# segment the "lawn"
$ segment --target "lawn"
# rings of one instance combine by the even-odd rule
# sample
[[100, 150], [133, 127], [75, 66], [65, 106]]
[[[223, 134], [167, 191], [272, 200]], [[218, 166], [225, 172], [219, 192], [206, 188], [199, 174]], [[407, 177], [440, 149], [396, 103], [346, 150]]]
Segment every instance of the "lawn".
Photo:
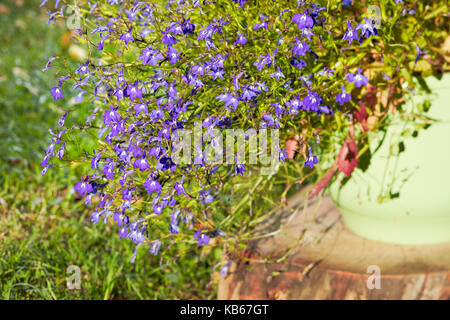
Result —
[[[77, 108], [77, 117], [83, 118], [89, 106], [85, 105], [74, 106], [67, 102], [55, 104], [49, 90], [55, 83], [54, 71], [41, 72], [46, 56], [68, 56], [67, 29], [63, 20], [54, 25], [46, 25], [47, 16], [37, 0], [7, 0], [0, 5], [0, 126], [0, 299], [212, 299], [216, 297], [217, 267], [222, 255], [217, 249], [203, 254], [192, 248], [175, 261], [167, 261], [151, 255], [144, 249], [140, 251], [134, 264], [130, 262], [135, 245], [127, 240], [119, 240], [115, 226], [101, 224], [93, 226], [90, 221], [89, 212], [80, 200], [74, 196], [73, 185], [79, 178], [81, 173], [74, 167], [52, 168], [47, 175], [41, 176], [39, 163], [50, 138], [48, 128], [56, 128], [58, 119], [66, 108]], [[77, 265], [81, 271], [81, 289], [69, 290], [66, 283], [69, 265]]]

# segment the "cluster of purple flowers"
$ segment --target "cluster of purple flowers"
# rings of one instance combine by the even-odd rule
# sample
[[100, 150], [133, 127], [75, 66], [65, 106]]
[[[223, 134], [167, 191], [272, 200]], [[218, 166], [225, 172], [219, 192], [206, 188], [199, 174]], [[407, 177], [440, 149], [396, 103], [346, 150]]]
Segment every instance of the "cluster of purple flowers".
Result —
[[[326, 32], [322, 13], [325, 8], [315, 4], [304, 4], [300, 1], [300, 7], [292, 6], [291, 10], [273, 11], [273, 15], [257, 14], [254, 18], [255, 24], [242, 27], [240, 19], [249, 4], [244, 0], [233, 0], [237, 18], [232, 18], [213, 3], [206, 3], [178, 1], [171, 6], [174, 11], [149, 2], [107, 0], [89, 4], [90, 14], [101, 14], [95, 18], [98, 26], [90, 32], [101, 35], [96, 47], [101, 56], [109, 42], [120, 48], [121, 60], [109, 65], [92, 57], [77, 68], [72, 76], [60, 78], [58, 86], [50, 90], [55, 100], [64, 98], [62, 86], [70, 79], [74, 80], [73, 89], [78, 90], [80, 99], [89, 87], [92, 91], [90, 98], [97, 102], [83, 129], [99, 127], [98, 136], [102, 141], [89, 157], [91, 162], [91, 172], [75, 185], [75, 190], [90, 204], [94, 194], [98, 200], [91, 217], [93, 222], [113, 220], [119, 226], [119, 237], [130, 239], [138, 245], [148, 243], [152, 254], [158, 254], [162, 242], [151, 238], [151, 224], [160, 221], [171, 234], [189, 233], [194, 227], [195, 209], [202, 212], [215, 203], [218, 189], [210, 183], [215, 175], [230, 178], [247, 173], [248, 167], [236, 159], [233, 171], [204, 163], [202, 152], [198, 152], [193, 164], [180, 165], [173, 162], [171, 152], [175, 143], [171, 138], [179, 130], [192, 127], [192, 120], [202, 120], [204, 128], [210, 132], [214, 129], [237, 128], [256, 122], [262, 128], [285, 128], [284, 123], [336, 113], [337, 102], [341, 107], [350, 101], [351, 95], [343, 86], [340, 92], [324, 92], [315, 87], [323, 77], [337, 79], [333, 69], [326, 65], [320, 73], [312, 71], [319, 59], [316, 33]], [[81, 126], [69, 126], [56, 133], [41, 164], [45, 172], [53, 165], [50, 160], [53, 156], [64, 157], [65, 142], [61, 139], [66, 133]], [[367, 38], [378, 33], [366, 20], [353, 29], [350, 22], [342, 42], [358, 40], [358, 29]], [[218, 229], [207, 227], [192, 231], [191, 235], [198, 245], [208, 245], [210, 239], [224, 234]], [[359, 68], [357, 72], [340, 76], [356, 87], [367, 85], [368, 80]], [[311, 169], [319, 162], [310, 146], [303, 165]], [[109, 5], [115, 8], [116, 15], [102, 14]], [[287, 152], [280, 148], [278, 157], [283, 163]], [[199, 209], [191, 208], [191, 199], [197, 199]], [[294, 34], [284, 24], [291, 24], [297, 27]], [[59, 121], [60, 127], [64, 126], [66, 114]], [[52, 59], [48, 59], [45, 70], [49, 69]], [[265, 39], [270, 41], [265, 45], [254, 45], [259, 41], [266, 44]]]

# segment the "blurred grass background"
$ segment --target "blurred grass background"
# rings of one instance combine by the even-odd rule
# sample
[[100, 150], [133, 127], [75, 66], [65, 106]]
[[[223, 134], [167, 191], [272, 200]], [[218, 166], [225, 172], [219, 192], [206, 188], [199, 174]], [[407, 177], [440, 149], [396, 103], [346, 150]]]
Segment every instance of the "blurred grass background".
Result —
[[[95, 226], [91, 224], [89, 214], [80, 200], [74, 197], [73, 186], [82, 174], [75, 168], [52, 168], [42, 178], [39, 163], [50, 140], [49, 128], [56, 129], [58, 119], [68, 108], [68, 100], [54, 102], [49, 90], [56, 84], [55, 68], [45, 72], [40, 71], [46, 63], [45, 56], [68, 56], [68, 30], [63, 21], [57, 21], [56, 25], [46, 25], [48, 7], [55, 5], [51, 0], [46, 8], [39, 8], [40, 0], [2, 0], [0, 4], [0, 221], [0, 299], [211, 299], [216, 297], [217, 271], [213, 271], [220, 260], [220, 251], [214, 250], [202, 258], [194, 248], [176, 262], [160, 267], [160, 257], [154, 257], [142, 248], [135, 263], [131, 265], [130, 261], [135, 245], [127, 240], [119, 240], [115, 226], [99, 224]], [[81, 290], [68, 290], [66, 284], [66, 268], [72, 264], [81, 267]], [[87, 105], [75, 106], [75, 117], [84, 118], [88, 109]]]

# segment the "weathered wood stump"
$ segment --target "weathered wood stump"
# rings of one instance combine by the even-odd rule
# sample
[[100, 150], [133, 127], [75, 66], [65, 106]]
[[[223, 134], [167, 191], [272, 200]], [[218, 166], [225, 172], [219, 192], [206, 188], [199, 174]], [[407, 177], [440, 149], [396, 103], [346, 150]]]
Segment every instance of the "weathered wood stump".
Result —
[[[330, 198], [325, 197], [319, 205], [318, 201], [309, 204], [305, 209], [299, 208], [300, 199], [292, 199], [288, 204], [289, 208], [297, 209], [294, 214], [285, 212], [278, 213], [262, 227], [266, 232], [281, 229], [276, 235], [250, 243], [251, 249], [242, 257], [232, 262], [227, 276], [222, 276], [219, 284], [218, 299], [446, 299], [450, 299], [450, 244], [428, 245], [399, 245], [383, 243], [362, 238], [354, 234], [346, 228], [341, 220], [339, 211]], [[287, 257], [282, 262], [262, 262], [264, 258], [269, 257], [275, 261], [283, 256]], [[376, 271], [380, 271], [379, 286], [377, 284]]]

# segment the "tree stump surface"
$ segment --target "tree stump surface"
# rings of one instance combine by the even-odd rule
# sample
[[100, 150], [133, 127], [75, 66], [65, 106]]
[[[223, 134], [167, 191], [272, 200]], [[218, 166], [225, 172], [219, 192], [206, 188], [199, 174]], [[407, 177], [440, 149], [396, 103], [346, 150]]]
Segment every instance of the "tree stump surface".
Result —
[[[276, 214], [260, 228], [260, 232], [267, 233], [280, 229], [275, 235], [248, 243], [250, 248], [242, 258], [233, 260], [230, 266], [228, 275], [220, 277], [218, 299], [339, 299], [450, 299], [450, 243], [433, 245], [407, 245], [391, 244], [365, 239], [354, 234], [344, 226], [338, 209], [329, 197], [314, 201], [301, 208], [301, 199], [297, 197], [289, 201], [287, 205], [291, 209]], [[378, 287], [373, 271], [380, 270], [379, 285]], [[263, 262], [266, 257], [275, 262]], [[283, 255], [287, 258], [277, 262]]]

